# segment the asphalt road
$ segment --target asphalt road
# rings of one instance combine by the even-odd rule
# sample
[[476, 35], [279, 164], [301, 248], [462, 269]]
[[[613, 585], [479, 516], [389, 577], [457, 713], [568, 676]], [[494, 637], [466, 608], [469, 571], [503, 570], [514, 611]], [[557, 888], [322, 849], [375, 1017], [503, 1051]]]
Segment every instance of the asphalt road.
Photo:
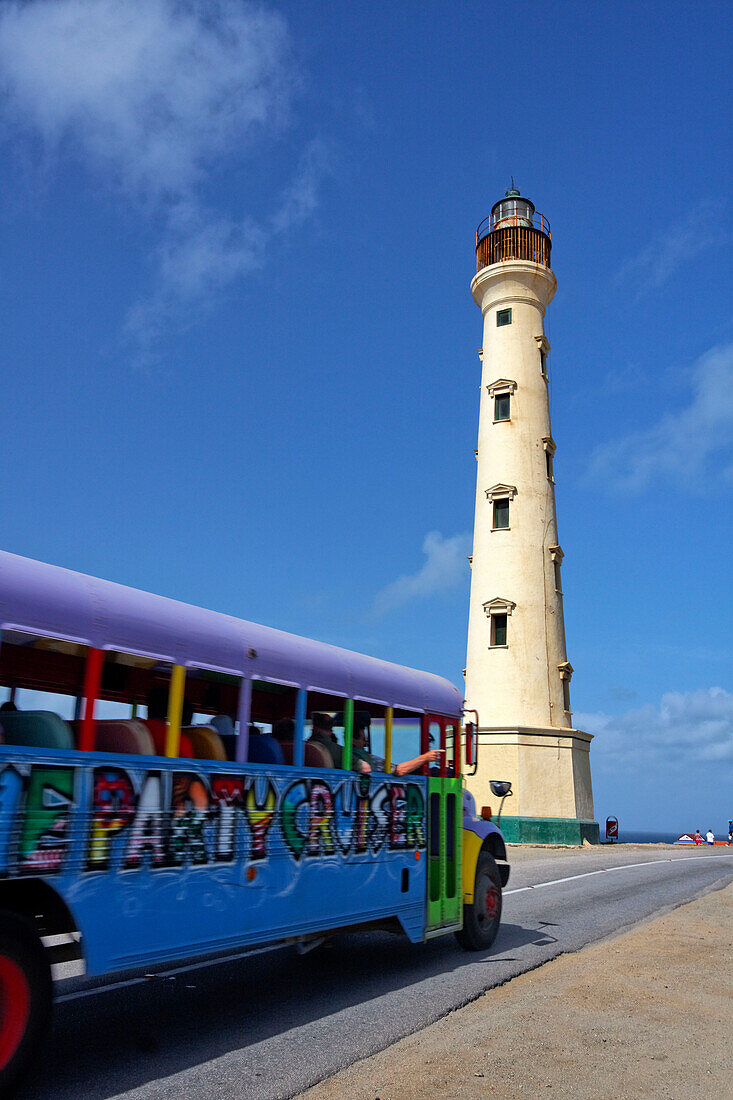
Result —
[[263, 1099], [289, 1097], [328, 1075], [383, 1048], [476, 998], [485, 991], [564, 952], [573, 951], [733, 881], [733, 850], [725, 847], [690, 851], [659, 846], [621, 846], [579, 850], [511, 849], [512, 875], [505, 893], [502, 929], [490, 953], [464, 953], [449, 935], [419, 946], [385, 934], [343, 936], [302, 957], [289, 948], [256, 956], [163, 971], [154, 977], [132, 979], [112, 987], [92, 988], [78, 979], [59, 983], [55, 1030], [38, 1072], [21, 1095], [69, 1100], [92, 1098], [230, 1097]]

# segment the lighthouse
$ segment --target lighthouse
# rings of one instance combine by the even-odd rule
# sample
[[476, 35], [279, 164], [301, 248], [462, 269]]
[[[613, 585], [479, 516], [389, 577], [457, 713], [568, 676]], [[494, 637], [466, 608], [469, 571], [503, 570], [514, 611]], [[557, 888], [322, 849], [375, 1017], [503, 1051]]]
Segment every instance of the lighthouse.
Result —
[[504, 806], [501, 825], [508, 841], [577, 844], [600, 839], [593, 809], [589, 753], [592, 736], [573, 727], [571, 684], [573, 669], [567, 657], [563, 605], [563, 551], [559, 542], [555, 499], [556, 447], [550, 424], [550, 346], [545, 333], [545, 311], [555, 295], [557, 280], [550, 266], [551, 238], [549, 223], [514, 186], [494, 206], [476, 234], [477, 270], [470, 289], [483, 317], [476, 495], [466, 671], [466, 707], [478, 713], [479, 741], [478, 771], [467, 782], [479, 805], [489, 802], [489, 779], [512, 781], [512, 795]]

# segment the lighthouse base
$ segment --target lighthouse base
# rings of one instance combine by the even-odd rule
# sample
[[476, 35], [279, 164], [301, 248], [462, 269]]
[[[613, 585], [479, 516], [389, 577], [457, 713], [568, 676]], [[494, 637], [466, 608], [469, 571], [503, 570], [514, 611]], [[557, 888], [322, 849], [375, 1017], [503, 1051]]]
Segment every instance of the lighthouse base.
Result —
[[555, 818], [531, 818], [507, 817], [502, 814], [499, 826], [506, 842], [522, 844], [547, 845], [581, 846], [585, 840], [592, 844], [600, 844], [600, 831], [598, 822], [590, 820]]
[[500, 828], [509, 843], [580, 845], [585, 841], [600, 843], [599, 827], [594, 818], [589, 752], [592, 735], [571, 728], [514, 726], [510, 727], [480, 727], [477, 773], [465, 779], [478, 807], [491, 806], [496, 821], [500, 800], [490, 791], [490, 780], [509, 780], [512, 785], [512, 793], [503, 803]]

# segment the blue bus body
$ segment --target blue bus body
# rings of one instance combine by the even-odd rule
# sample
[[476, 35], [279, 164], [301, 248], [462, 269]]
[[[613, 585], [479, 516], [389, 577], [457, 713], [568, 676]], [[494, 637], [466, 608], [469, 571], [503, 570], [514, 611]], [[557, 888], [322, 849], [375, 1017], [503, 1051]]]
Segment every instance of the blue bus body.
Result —
[[423, 777], [363, 776], [323, 768], [293, 775], [293, 769], [195, 762], [193, 767], [162, 758], [112, 759], [107, 755], [3, 747], [0, 751], [0, 872], [4, 879], [39, 878], [61, 897], [80, 932], [87, 973], [96, 974], [357, 925], [393, 922], [414, 942], [424, 939], [426, 904], [426, 781]]

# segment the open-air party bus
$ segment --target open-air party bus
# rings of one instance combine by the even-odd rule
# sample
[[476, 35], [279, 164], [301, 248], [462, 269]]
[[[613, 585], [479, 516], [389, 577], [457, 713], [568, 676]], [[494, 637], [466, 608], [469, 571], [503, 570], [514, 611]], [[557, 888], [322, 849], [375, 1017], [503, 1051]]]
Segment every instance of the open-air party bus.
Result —
[[[104, 975], [190, 957], [279, 943], [307, 946], [338, 930], [388, 929], [417, 942], [452, 931], [466, 950], [486, 950], [496, 937], [501, 913], [501, 890], [509, 875], [504, 841], [487, 808], [477, 817], [473, 798], [462, 786], [462, 758], [474, 765], [477, 739], [472, 723], [462, 729], [462, 700], [455, 686], [442, 678], [0, 551], [0, 1065], [0, 1093], [17, 1082], [48, 1027], [57, 962], [75, 957], [86, 975]], [[330, 741], [311, 739], [314, 725], [323, 719], [343, 735]], [[371, 754], [355, 749], [357, 725], [371, 733]], [[412, 761], [394, 762], [412, 732]]]

